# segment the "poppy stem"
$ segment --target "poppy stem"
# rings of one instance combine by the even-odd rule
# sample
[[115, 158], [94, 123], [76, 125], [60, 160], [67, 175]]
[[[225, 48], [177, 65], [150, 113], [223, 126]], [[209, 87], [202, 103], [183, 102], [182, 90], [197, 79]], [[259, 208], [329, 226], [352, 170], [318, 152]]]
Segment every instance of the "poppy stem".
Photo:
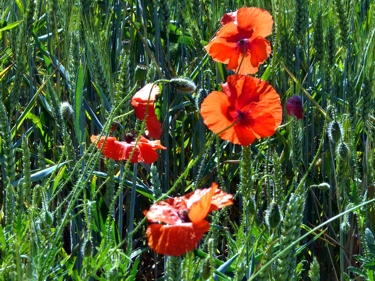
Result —
[[236, 74], [239, 74], [240, 69], [244, 60], [245, 56], [247, 49], [246, 51], [246, 46], [244, 46], [244, 49], [242, 58], [240, 63], [236, 72]]

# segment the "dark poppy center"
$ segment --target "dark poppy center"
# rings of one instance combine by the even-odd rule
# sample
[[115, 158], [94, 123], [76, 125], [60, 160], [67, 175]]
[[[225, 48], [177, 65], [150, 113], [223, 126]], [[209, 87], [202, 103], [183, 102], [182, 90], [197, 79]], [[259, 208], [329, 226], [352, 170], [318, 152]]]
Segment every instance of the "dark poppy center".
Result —
[[186, 222], [191, 222], [191, 221], [188, 215], [188, 210], [183, 210], [178, 213], [180, 218], [184, 224]]
[[131, 142], [135, 141], [136, 137], [135, 133], [131, 131], [127, 132], [125, 132], [124, 135], [124, 139], [127, 143], [131, 143]]
[[240, 52], [244, 54], [248, 51], [249, 47], [248, 44], [249, 46], [249, 40], [247, 39], [240, 39], [237, 44], [237, 47]]

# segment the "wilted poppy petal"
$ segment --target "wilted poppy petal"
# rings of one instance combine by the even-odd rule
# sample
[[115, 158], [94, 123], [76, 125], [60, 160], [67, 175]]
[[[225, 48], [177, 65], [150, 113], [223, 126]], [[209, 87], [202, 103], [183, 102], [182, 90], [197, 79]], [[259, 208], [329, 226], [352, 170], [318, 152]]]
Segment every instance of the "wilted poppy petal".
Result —
[[147, 110], [146, 127], [148, 132], [148, 136], [152, 138], [156, 139], [160, 138], [161, 132], [161, 124], [157, 118], [155, 111], [154, 104], [156, 97], [160, 92], [160, 89], [158, 85], [154, 85], [150, 83], [146, 85], [133, 96], [131, 103], [134, 109], [136, 116], [139, 120], [143, 120]]
[[[101, 149], [103, 144], [102, 154], [108, 158], [116, 160], [125, 160], [129, 159], [131, 153], [134, 147], [132, 144], [118, 141], [115, 137], [108, 137], [102, 136], [97, 144], [97, 148]], [[143, 158], [141, 157], [139, 148], [136, 146], [131, 162], [135, 163], [142, 162]], [[91, 138], [91, 142], [95, 142], [97, 138], [94, 134]]]
[[207, 221], [203, 220], [199, 224], [187, 223], [173, 225], [151, 224], [148, 228], [146, 232], [149, 247], [157, 253], [162, 254], [173, 256], [179, 256], [184, 254], [196, 248], [199, 241], [203, 236], [205, 232], [209, 231], [210, 226]]
[[[157, 160], [158, 156], [155, 150], [158, 149], [167, 149], [161, 145], [159, 140], [154, 141], [150, 141], [145, 138], [141, 136], [137, 145], [133, 142], [119, 141], [113, 137], [108, 137], [102, 136], [98, 142], [96, 146], [100, 149], [103, 147], [102, 151], [103, 155], [110, 159], [119, 160], [128, 160], [135, 146], [134, 153], [130, 161], [134, 163], [144, 162], [148, 164], [151, 164]], [[94, 135], [91, 138], [91, 142], [95, 143], [98, 137]]]
[[149, 102], [153, 103], [155, 101], [156, 97], [160, 92], [160, 89], [158, 85], [154, 85], [153, 83], [148, 83], [148, 84], [143, 87], [143, 88], [136, 92], [132, 98], [131, 104], [135, 107], [137, 107], [139, 103], [142, 104]]
[[268, 11], [258, 8], [252, 7], [248, 8], [244, 7], [237, 10], [237, 24], [241, 29], [248, 30], [253, 30], [252, 38], [261, 37], [266, 37], [272, 33], [273, 20], [271, 15]]
[[[189, 210], [188, 215], [190, 219], [193, 223], [196, 223], [200, 221], [205, 219], [210, 209], [211, 205], [212, 197], [214, 194], [217, 188], [217, 184], [216, 184], [211, 187], [207, 189], [204, 189], [205, 193], [200, 198], [200, 199], [192, 203], [192, 200], [189, 200], [187, 204]], [[193, 198], [190, 198], [194, 200], [194, 195]]]
[[159, 139], [161, 135], [162, 131], [162, 124], [160, 123], [155, 114], [155, 116], [151, 116], [147, 117], [146, 122], [146, 128], [148, 132], [146, 134], [148, 137], [156, 139]]
[[[233, 195], [229, 194], [228, 194], [220, 189], [216, 189], [215, 193], [212, 198], [211, 205], [210, 210], [209, 208], [209, 213], [215, 210], [217, 210], [226, 206], [234, 205], [233, 204]], [[215, 184], [214, 182], [213, 185]]]
[[159, 223], [174, 224], [183, 223], [180, 213], [183, 210], [187, 210], [188, 209], [184, 200], [180, 197], [175, 197], [177, 198], [172, 198], [162, 201], [156, 203], [152, 205], [148, 211], [143, 211], [149, 222]]
[[144, 163], [151, 164], [157, 160], [158, 156], [157, 152], [154, 150], [158, 149], [162, 149], [165, 150], [166, 148], [164, 146], [160, 145], [160, 141], [159, 140], [154, 142], [158, 142], [158, 144], [154, 143], [151, 142], [153, 141], [149, 141], [146, 143], [139, 142], [139, 149], [141, 152]]

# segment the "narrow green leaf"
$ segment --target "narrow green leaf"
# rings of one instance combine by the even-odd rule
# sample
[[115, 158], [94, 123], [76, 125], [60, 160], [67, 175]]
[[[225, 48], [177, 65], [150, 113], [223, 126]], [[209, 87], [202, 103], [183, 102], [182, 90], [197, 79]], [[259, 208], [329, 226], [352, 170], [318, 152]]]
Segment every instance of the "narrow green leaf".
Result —
[[83, 142], [82, 141], [82, 137], [83, 135], [80, 129], [80, 126], [81, 112], [83, 100], [82, 101], [83, 95], [83, 89], [84, 77], [83, 70], [82, 66], [79, 66], [77, 76], [76, 86], [75, 93], [75, 114], [74, 127], [78, 142], [79, 143]]
[[6, 24], [7, 25], [1, 28], [0, 29], [0, 33], [4, 31], [13, 29], [14, 28], [19, 25], [19, 24], [23, 22], [21, 19], [21, 21], [17, 21], [12, 23]]

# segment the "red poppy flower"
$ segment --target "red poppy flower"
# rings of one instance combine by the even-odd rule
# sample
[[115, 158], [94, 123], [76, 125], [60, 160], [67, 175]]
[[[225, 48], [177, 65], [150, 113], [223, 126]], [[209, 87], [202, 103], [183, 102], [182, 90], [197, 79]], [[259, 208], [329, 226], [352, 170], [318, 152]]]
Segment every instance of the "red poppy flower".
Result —
[[294, 117], [298, 120], [303, 118], [303, 111], [302, 98], [299, 96], [295, 95], [288, 100], [286, 105], [288, 114], [293, 117]]
[[162, 130], [161, 129], [161, 124], [157, 118], [155, 111], [154, 104], [156, 97], [160, 92], [160, 88], [156, 85], [150, 83], [146, 85], [133, 96], [131, 103], [134, 109], [137, 118], [143, 121], [145, 116], [147, 106], [146, 128], [147, 130], [146, 134], [147, 136], [155, 139], [159, 139], [161, 135]]
[[205, 99], [201, 106], [201, 115], [208, 128], [217, 134], [223, 139], [233, 143], [245, 146], [251, 144], [256, 139], [273, 135], [280, 124], [282, 120], [282, 108], [280, 102], [280, 98], [275, 89], [266, 82], [252, 76], [238, 75], [233, 75], [227, 77], [227, 82], [222, 84], [222, 92], [216, 91], [211, 92]]
[[[96, 145], [99, 149], [103, 146], [102, 152], [104, 156], [111, 159], [118, 160], [125, 160], [129, 159], [130, 155], [133, 150], [135, 146], [135, 140], [134, 136], [131, 140], [125, 141], [119, 141], [114, 137], [108, 137], [102, 136]], [[167, 148], [160, 144], [160, 140], [151, 141], [141, 136], [136, 146], [135, 151], [130, 161], [134, 163], [144, 162], [148, 164], [151, 164], [157, 160], [158, 156], [156, 149], [161, 149], [165, 150]], [[98, 137], [94, 135], [91, 138], [91, 142], [95, 143]]]
[[257, 72], [259, 66], [267, 59], [271, 52], [271, 43], [264, 38], [272, 33], [273, 20], [268, 11], [258, 8], [253, 7], [249, 8], [244, 7], [235, 12], [225, 14], [221, 20], [223, 27], [217, 32], [216, 37], [212, 39], [206, 47], [207, 52], [215, 61], [227, 64], [227, 68], [235, 71], [241, 74], [253, 74]]
[[217, 188], [217, 184], [213, 183], [211, 187], [207, 189], [198, 189], [184, 196], [171, 198], [159, 202], [151, 206], [149, 210], [144, 212], [150, 224], [146, 232], [149, 247], [158, 253], [173, 256], [177, 256], [182, 255], [196, 248], [199, 241], [210, 228], [210, 223], [204, 219], [210, 212], [233, 204], [232, 195], [228, 194]]

